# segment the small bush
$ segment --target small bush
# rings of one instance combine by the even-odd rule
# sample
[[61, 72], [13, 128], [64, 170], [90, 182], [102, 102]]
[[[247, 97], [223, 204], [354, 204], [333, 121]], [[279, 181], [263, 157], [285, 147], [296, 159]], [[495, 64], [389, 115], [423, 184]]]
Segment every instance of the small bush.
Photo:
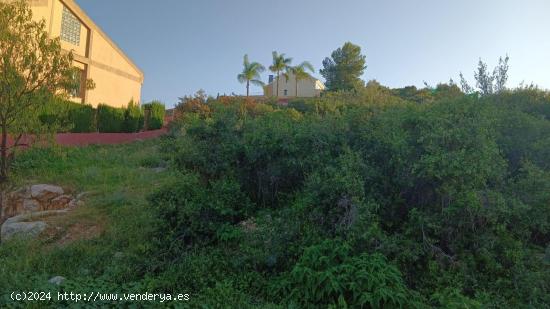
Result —
[[162, 128], [164, 123], [165, 109], [165, 105], [158, 101], [153, 101], [143, 105], [144, 112], [145, 116], [145, 130], [156, 130]]
[[99, 132], [108, 133], [115, 133], [122, 132], [125, 117], [124, 109], [116, 108], [106, 105], [100, 104], [97, 109], [97, 124]]

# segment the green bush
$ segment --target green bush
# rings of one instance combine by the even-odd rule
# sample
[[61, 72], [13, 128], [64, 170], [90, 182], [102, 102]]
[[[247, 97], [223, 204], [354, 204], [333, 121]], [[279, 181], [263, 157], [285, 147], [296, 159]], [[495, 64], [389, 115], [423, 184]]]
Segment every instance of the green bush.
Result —
[[96, 110], [90, 105], [77, 104], [73, 104], [71, 109], [69, 111], [69, 120], [72, 125], [71, 133], [82, 133], [95, 132], [97, 131], [96, 120]]
[[95, 120], [96, 116], [96, 110], [90, 105], [72, 102], [59, 98], [54, 98], [43, 107], [39, 119], [45, 126], [58, 132], [70, 132], [74, 133], [91, 132], [96, 132], [96, 124]]
[[144, 117], [143, 112], [139, 105], [131, 101], [124, 111], [124, 115], [123, 132], [131, 133], [134, 132], [139, 132], [143, 127], [144, 121]]
[[125, 116], [124, 118], [124, 109], [111, 107], [111, 106], [100, 104], [97, 108], [97, 123], [98, 131], [104, 133], [114, 133], [123, 132]]
[[285, 293], [291, 303], [296, 304], [301, 308], [392, 308], [415, 307], [414, 298], [405, 284], [398, 269], [387, 262], [383, 255], [377, 254], [364, 254], [354, 255], [350, 247], [339, 241], [326, 240], [322, 244], [306, 248], [303, 255], [288, 276], [284, 279], [286, 289]]
[[[53, 97], [44, 105], [40, 107], [38, 120], [39, 119], [42, 128], [37, 127], [37, 131], [58, 132], [65, 132], [71, 129], [72, 125], [73, 126], [68, 116], [71, 109], [78, 104], [64, 100], [58, 97]], [[31, 133], [39, 133], [37, 132], [28, 132]]]
[[250, 204], [245, 195], [241, 192], [239, 183], [231, 179], [214, 180], [204, 186], [196, 174], [184, 174], [174, 183], [165, 187], [153, 194], [150, 198], [151, 203], [157, 210], [161, 224], [157, 230], [160, 236], [176, 244], [193, 246], [202, 245], [218, 240], [225, 226], [235, 224], [244, 219]]
[[146, 130], [156, 130], [162, 128], [164, 123], [165, 111], [165, 105], [158, 101], [153, 101], [143, 105], [144, 112], [145, 116], [145, 126]]

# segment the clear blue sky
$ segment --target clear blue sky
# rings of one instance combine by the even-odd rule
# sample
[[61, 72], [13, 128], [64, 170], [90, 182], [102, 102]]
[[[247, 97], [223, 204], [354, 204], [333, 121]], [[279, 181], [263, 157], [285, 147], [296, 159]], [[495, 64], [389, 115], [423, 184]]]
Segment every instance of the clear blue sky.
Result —
[[[422, 86], [424, 81], [434, 85], [452, 78], [457, 80], [460, 70], [471, 80], [479, 57], [487, 62], [492, 70], [500, 55], [510, 55], [510, 87], [522, 82], [533, 82], [543, 88], [550, 88], [550, 0], [415, 0], [315, 0], [168, 0], [146, 1], [124, 0], [76, 0], [79, 4], [98, 25], [124, 50], [145, 73], [142, 101], [160, 99], [170, 106], [177, 102], [177, 97], [192, 93], [201, 88], [211, 95], [219, 93], [244, 93], [244, 86], [238, 83], [236, 76], [241, 71], [242, 57], [247, 52], [252, 60], [260, 62], [267, 67], [271, 61], [271, 51], [276, 50], [294, 58], [294, 64], [306, 60], [315, 65], [317, 77], [322, 60], [347, 40], [361, 46], [367, 58], [368, 67], [363, 76], [365, 80], [376, 79], [389, 87]], [[252, 93], [261, 94], [261, 88], [252, 88]], [[269, 73], [263, 75], [264, 82]]]

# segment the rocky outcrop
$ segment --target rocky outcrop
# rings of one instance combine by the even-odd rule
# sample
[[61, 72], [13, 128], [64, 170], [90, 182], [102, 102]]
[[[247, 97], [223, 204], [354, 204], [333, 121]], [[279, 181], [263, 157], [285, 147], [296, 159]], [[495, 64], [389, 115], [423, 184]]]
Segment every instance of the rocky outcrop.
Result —
[[47, 184], [37, 184], [39, 185], [26, 186], [10, 193], [4, 194], [2, 198], [2, 211], [0, 214], [0, 224], [4, 218], [5, 219], [16, 216], [21, 214], [51, 210], [59, 210], [78, 206], [79, 199], [67, 194], [64, 189], [58, 186]]
[[41, 202], [46, 203], [59, 196], [63, 195], [64, 191], [62, 187], [52, 185], [44, 184], [40, 184], [38, 185], [34, 185], [30, 187], [30, 194], [32, 198]]
[[34, 238], [38, 236], [42, 232], [46, 229], [47, 225], [46, 223], [41, 221], [33, 222], [12, 222], [6, 221], [2, 226], [0, 233], [0, 237], [2, 241], [7, 241], [17, 237], [20, 238]]
[[38, 236], [47, 226], [45, 222], [37, 221], [37, 219], [47, 216], [62, 214], [71, 209], [81, 205], [83, 203], [81, 200], [87, 193], [81, 193], [76, 197], [66, 193], [64, 189], [58, 186], [46, 184], [37, 184], [39, 185], [26, 186], [12, 192], [2, 194], [1, 202], [0, 223], [1, 224], [0, 233], [1, 240], [4, 241], [19, 236], [28, 238]]
[[27, 239], [36, 237], [47, 228], [47, 224], [40, 220], [46, 217], [48, 217], [66, 214], [70, 210], [66, 209], [64, 210], [54, 210], [38, 212], [28, 213], [9, 218], [2, 225], [0, 229], [0, 238], [1, 242], [17, 238]]

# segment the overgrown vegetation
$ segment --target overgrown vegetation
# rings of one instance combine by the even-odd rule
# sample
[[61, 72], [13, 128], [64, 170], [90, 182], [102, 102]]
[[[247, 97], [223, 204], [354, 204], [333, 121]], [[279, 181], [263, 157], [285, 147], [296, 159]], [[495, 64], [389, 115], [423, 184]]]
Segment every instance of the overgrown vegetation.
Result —
[[[542, 308], [550, 305], [550, 163], [550, 94], [533, 88], [522, 88], [481, 96], [463, 95], [456, 85], [441, 85], [429, 90], [391, 90], [373, 81], [356, 91], [330, 93], [320, 98], [292, 100], [287, 107], [228, 97], [205, 100], [189, 98], [198, 108], [180, 109], [169, 136], [161, 140], [158, 152], [142, 145], [83, 149], [77, 155], [61, 149], [55, 157], [31, 151], [17, 160], [16, 167], [46, 181], [49, 175], [63, 183], [101, 184], [102, 196], [91, 200], [112, 221], [104, 236], [53, 250], [44, 257], [33, 258], [23, 253], [30, 246], [42, 253], [40, 243], [3, 245], [0, 250], [1, 274], [17, 287], [59, 289], [47, 285], [46, 278], [60, 274], [70, 279], [61, 289], [172, 292], [191, 293], [189, 306], [278, 308], [297, 307], [339, 307]], [[169, 166], [158, 181], [147, 172], [154, 166]], [[119, 161], [116, 155], [98, 166], [110, 154], [131, 154]], [[106, 263], [118, 251], [124, 259]], [[133, 188], [129, 194], [121, 188]]]
[[[190, 293], [190, 301], [163, 305], [214, 308], [547, 308], [550, 302], [550, 94], [532, 87], [506, 90], [508, 59], [501, 60], [491, 75], [482, 61], [475, 73], [477, 92], [461, 78], [462, 91], [454, 82], [433, 87], [389, 89], [372, 80], [365, 85], [359, 78], [366, 65], [359, 47], [348, 42], [324, 62], [323, 72], [331, 91], [319, 98], [291, 100], [287, 107], [240, 98], [207, 98], [203, 92], [181, 98], [168, 136], [160, 140], [121, 146], [73, 148], [34, 148], [19, 154], [11, 165], [15, 173], [12, 186], [31, 183], [56, 183], [76, 192], [93, 191], [85, 205], [52, 223], [54, 230], [37, 240], [5, 242], [0, 247], [0, 307], [75, 306], [74, 302], [23, 303], [9, 299], [12, 291], [135, 293]], [[126, 110], [100, 106], [94, 121], [100, 132], [135, 131], [144, 122], [147, 129], [161, 128], [165, 106], [155, 101], [144, 106], [145, 113], [132, 103]], [[58, 105], [49, 110], [42, 104], [33, 111], [31, 121], [9, 128], [15, 132], [38, 124], [54, 129], [65, 116], [74, 118], [80, 131], [92, 127], [88, 106], [78, 111]], [[17, 98], [24, 108], [33, 99], [50, 100], [60, 81], [53, 81], [28, 97], [0, 96], [1, 114], [8, 111]], [[43, 33], [44, 23], [31, 23], [29, 10], [20, 2], [14, 6], [0, 5], [6, 16], [22, 10], [21, 23], [32, 33]], [[46, 57], [56, 59], [66, 68], [71, 57], [58, 59], [58, 41], [47, 41], [45, 33], [40, 38]], [[3, 90], [21, 84], [22, 75], [3, 59], [7, 71], [0, 85]], [[274, 52], [271, 71], [283, 77], [292, 60]], [[137, 303], [87, 302], [86, 307], [133, 306]], [[0, 124], [4, 136], [1, 179], [5, 174], [6, 127]], [[49, 278], [60, 275], [68, 279], [59, 286], [48, 283]], [[27, 47], [25, 64], [37, 62]], [[8, 18], [0, 21], [7, 28], [13, 27]], [[54, 73], [61, 79], [64, 70]]]
[[[192, 110], [180, 117], [164, 147], [181, 174], [175, 182], [153, 195], [151, 201], [162, 223], [157, 229], [159, 238], [172, 245], [157, 264], [173, 277], [174, 262], [186, 271], [181, 287], [192, 285], [194, 293], [203, 294], [218, 281], [228, 282], [251, 304], [273, 303], [303, 307], [424, 307], [543, 307], [550, 304], [550, 270], [547, 263], [550, 238], [550, 170], [547, 162], [550, 137], [550, 94], [533, 88], [524, 88], [481, 97], [463, 95], [455, 85], [442, 85], [423, 93], [424, 99], [409, 100], [412, 93], [401, 94], [372, 82], [353, 93], [333, 93], [320, 98], [290, 101], [289, 108], [254, 104], [249, 101], [209, 102], [209, 115]], [[206, 261], [216, 251], [217, 260], [206, 271], [191, 275], [188, 269], [196, 269], [189, 252], [195, 252]]]

